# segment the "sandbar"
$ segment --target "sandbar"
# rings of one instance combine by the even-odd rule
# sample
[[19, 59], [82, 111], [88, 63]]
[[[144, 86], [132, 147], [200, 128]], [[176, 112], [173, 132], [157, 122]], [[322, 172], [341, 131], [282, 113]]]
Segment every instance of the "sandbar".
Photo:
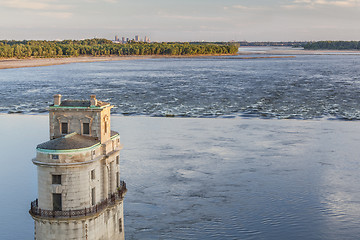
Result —
[[158, 56], [108, 56], [100, 57], [84, 56], [79, 57], [74, 57], [52, 58], [34, 58], [18, 59], [14, 58], [8, 59], [0, 59], [0, 69], [16, 68], [33, 67], [44, 66], [57, 65], [73, 63], [97, 62], [102, 61], [114, 61], [127, 60], [140, 59], [155, 58]]
[[213, 54], [209, 55], [205, 54], [200, 54], [196, 55], [154, 55], [118, 56], [86, 56], [70, 57], [48, 58], [27, 58], [23, 59], [11, 58], [0, 58], [0, 69], [18, 68], [46, 66], [67, 64], [74, 63], [98, 62], [105, 61], [110, 61], [133, 60], [144, 59], [167, 58], [206, 58], [218, 56], [233, 56], [238, 54]]

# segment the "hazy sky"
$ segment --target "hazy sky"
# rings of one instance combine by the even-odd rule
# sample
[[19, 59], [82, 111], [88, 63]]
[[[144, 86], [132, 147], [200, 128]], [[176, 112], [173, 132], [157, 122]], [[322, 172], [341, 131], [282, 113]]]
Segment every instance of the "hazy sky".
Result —
[[45, 39], [49, 40], [60, 39], [79, 39], [95, 37], [113, 39], [115, 35], [134, 38], [134, 35], [147, 36], [156, 41], [194, 41], [198, 40], [215, 41], [243, 40], [252, 41], [275, 41], [314, 40], [360, 40], [360, 0], [130, 0], [0, 0], [0, 39]]

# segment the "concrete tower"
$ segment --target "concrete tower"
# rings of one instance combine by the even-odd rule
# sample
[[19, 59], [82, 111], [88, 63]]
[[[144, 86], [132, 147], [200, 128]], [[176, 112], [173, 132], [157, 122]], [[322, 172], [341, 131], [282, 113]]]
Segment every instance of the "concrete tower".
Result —
[[91, 96], [90, 100], [61, 100], [61, 95], [54, 95], [54, 104], [49, 107], [50, 140], [37, 146], [37, 154], [33, 162], [37, 167], [38, 177], [38, 199], [31, 203], [30, 213], [35, 222], [35, 238], [40, 240], [81, 239], [91, 240], [124, 239], [123, 199], [126, 192], [126, 185], [120, 178], [119, 154], [122, 147], [119, 134], [110, 130], [110, 110], [113, 106], [108, 103], [97, 100], [95, 95]]

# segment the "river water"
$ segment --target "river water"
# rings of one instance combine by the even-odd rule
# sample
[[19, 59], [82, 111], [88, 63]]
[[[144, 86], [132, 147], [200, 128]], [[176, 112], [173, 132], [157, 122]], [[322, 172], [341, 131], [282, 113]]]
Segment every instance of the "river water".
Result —
[[[126, 240], [159, 239], [259, 239], [263, 240], [294, 239], [322, 239], [326, 240], [357, 239], [360, 234], [360, 190], [359, 157], [360, 126], [358, 121], [301, 120], [286, 120], [246, 118], [161, 118], [112, 116], [112, 129], [120, 132], [123, 149], [120, 156], [121, 178], [126, 181], [128, 190], [124, 202]], [[3, 240], [22, 239], [33, 239], [33, 221], [28, 213], [30, 202], [37, 198], [37, 181], [36, 168], [31, 161], [35, 154], [36, 145], [48, 139], [48, 116], [14, 115], [2, 114], [0, 118], [0, 130], [2, 138], [0, 165], [0, 204], [3, 208], [0, 217], [0, 233]]]
[[90, 94], [96, 94], [98, 98], [109, 101], [116, 106], [113, 113], [127, 115], [194, 117], [245, 117], [313, 119], [321, 117], [352, 120], [360, 118], [360, 78], [360, 55], [342, 55], [297, 55], [293, 58], [241, 59], [237, 56], [229, 57], [154, 59], [109, 62], [85, 63], [45, 67], [2, 70], [0, 76], [0, 90], [1, 94], [0, 113], [35, 113], [44, 112], [55, 93], [61, 93], [66, 98], [88, 98]]
[[[33, 222], [28, 212], [30, 204], [37, 196], [37, 184], [36, 167], [31, 163], [37, 144], [48, 140], [48, 117], [42, 114], [56, 92], [67, 98], [86, 98], [94, 92], [100, 100], [109, 101], [116, 105], [112, 119], [112, 129], [119, 132], [124, 148], [121, 152], [121, 178], [127, 182], [128, 191], [124, 202], [126, 239], [338, 239], [357, 239], [360, 234], [360, 192], [359, 157], [360, 126], [358, 121], [345, 121], [359, 118], [358, 82], [360, 55], [296, 55], [294, 58], [244, 59], [234, 58], [155, 59], [98, 63], [87, 63], [45, 67], [0, 70], [0, 106], [4, 114], [0, 114], [1, 152], [0, 184], [2, 213], [0, 217], [0, 239], [33, 239]], [[171, 119], [151, 116], [174, 116], [180, 116]], [[25, 114], [5, 114], [9, 112], [20, 112]]]

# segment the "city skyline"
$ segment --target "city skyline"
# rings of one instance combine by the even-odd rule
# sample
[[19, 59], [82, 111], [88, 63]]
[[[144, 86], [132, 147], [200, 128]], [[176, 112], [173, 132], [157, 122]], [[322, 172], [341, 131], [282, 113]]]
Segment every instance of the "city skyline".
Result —
[[229, 0], [222, 2], [212, 0], [182, 1], [174, 1], [156, 0], [152, 1], [138, 0], [134, 1], [110, 0], [80, 0], [76, 1], [64, 0], [1, 0], [0, 5], [0, 39], [27, 40], [31, 39], [52, 40], [98, 38], [114, 39], [114, 35], [125, 36], [148, 36], [153, 41], [282, 41], [345, 40], [360, 40], [360, 27], [357, 23], [360, 18], [360, 1], [356, 0], [248, 0]]

